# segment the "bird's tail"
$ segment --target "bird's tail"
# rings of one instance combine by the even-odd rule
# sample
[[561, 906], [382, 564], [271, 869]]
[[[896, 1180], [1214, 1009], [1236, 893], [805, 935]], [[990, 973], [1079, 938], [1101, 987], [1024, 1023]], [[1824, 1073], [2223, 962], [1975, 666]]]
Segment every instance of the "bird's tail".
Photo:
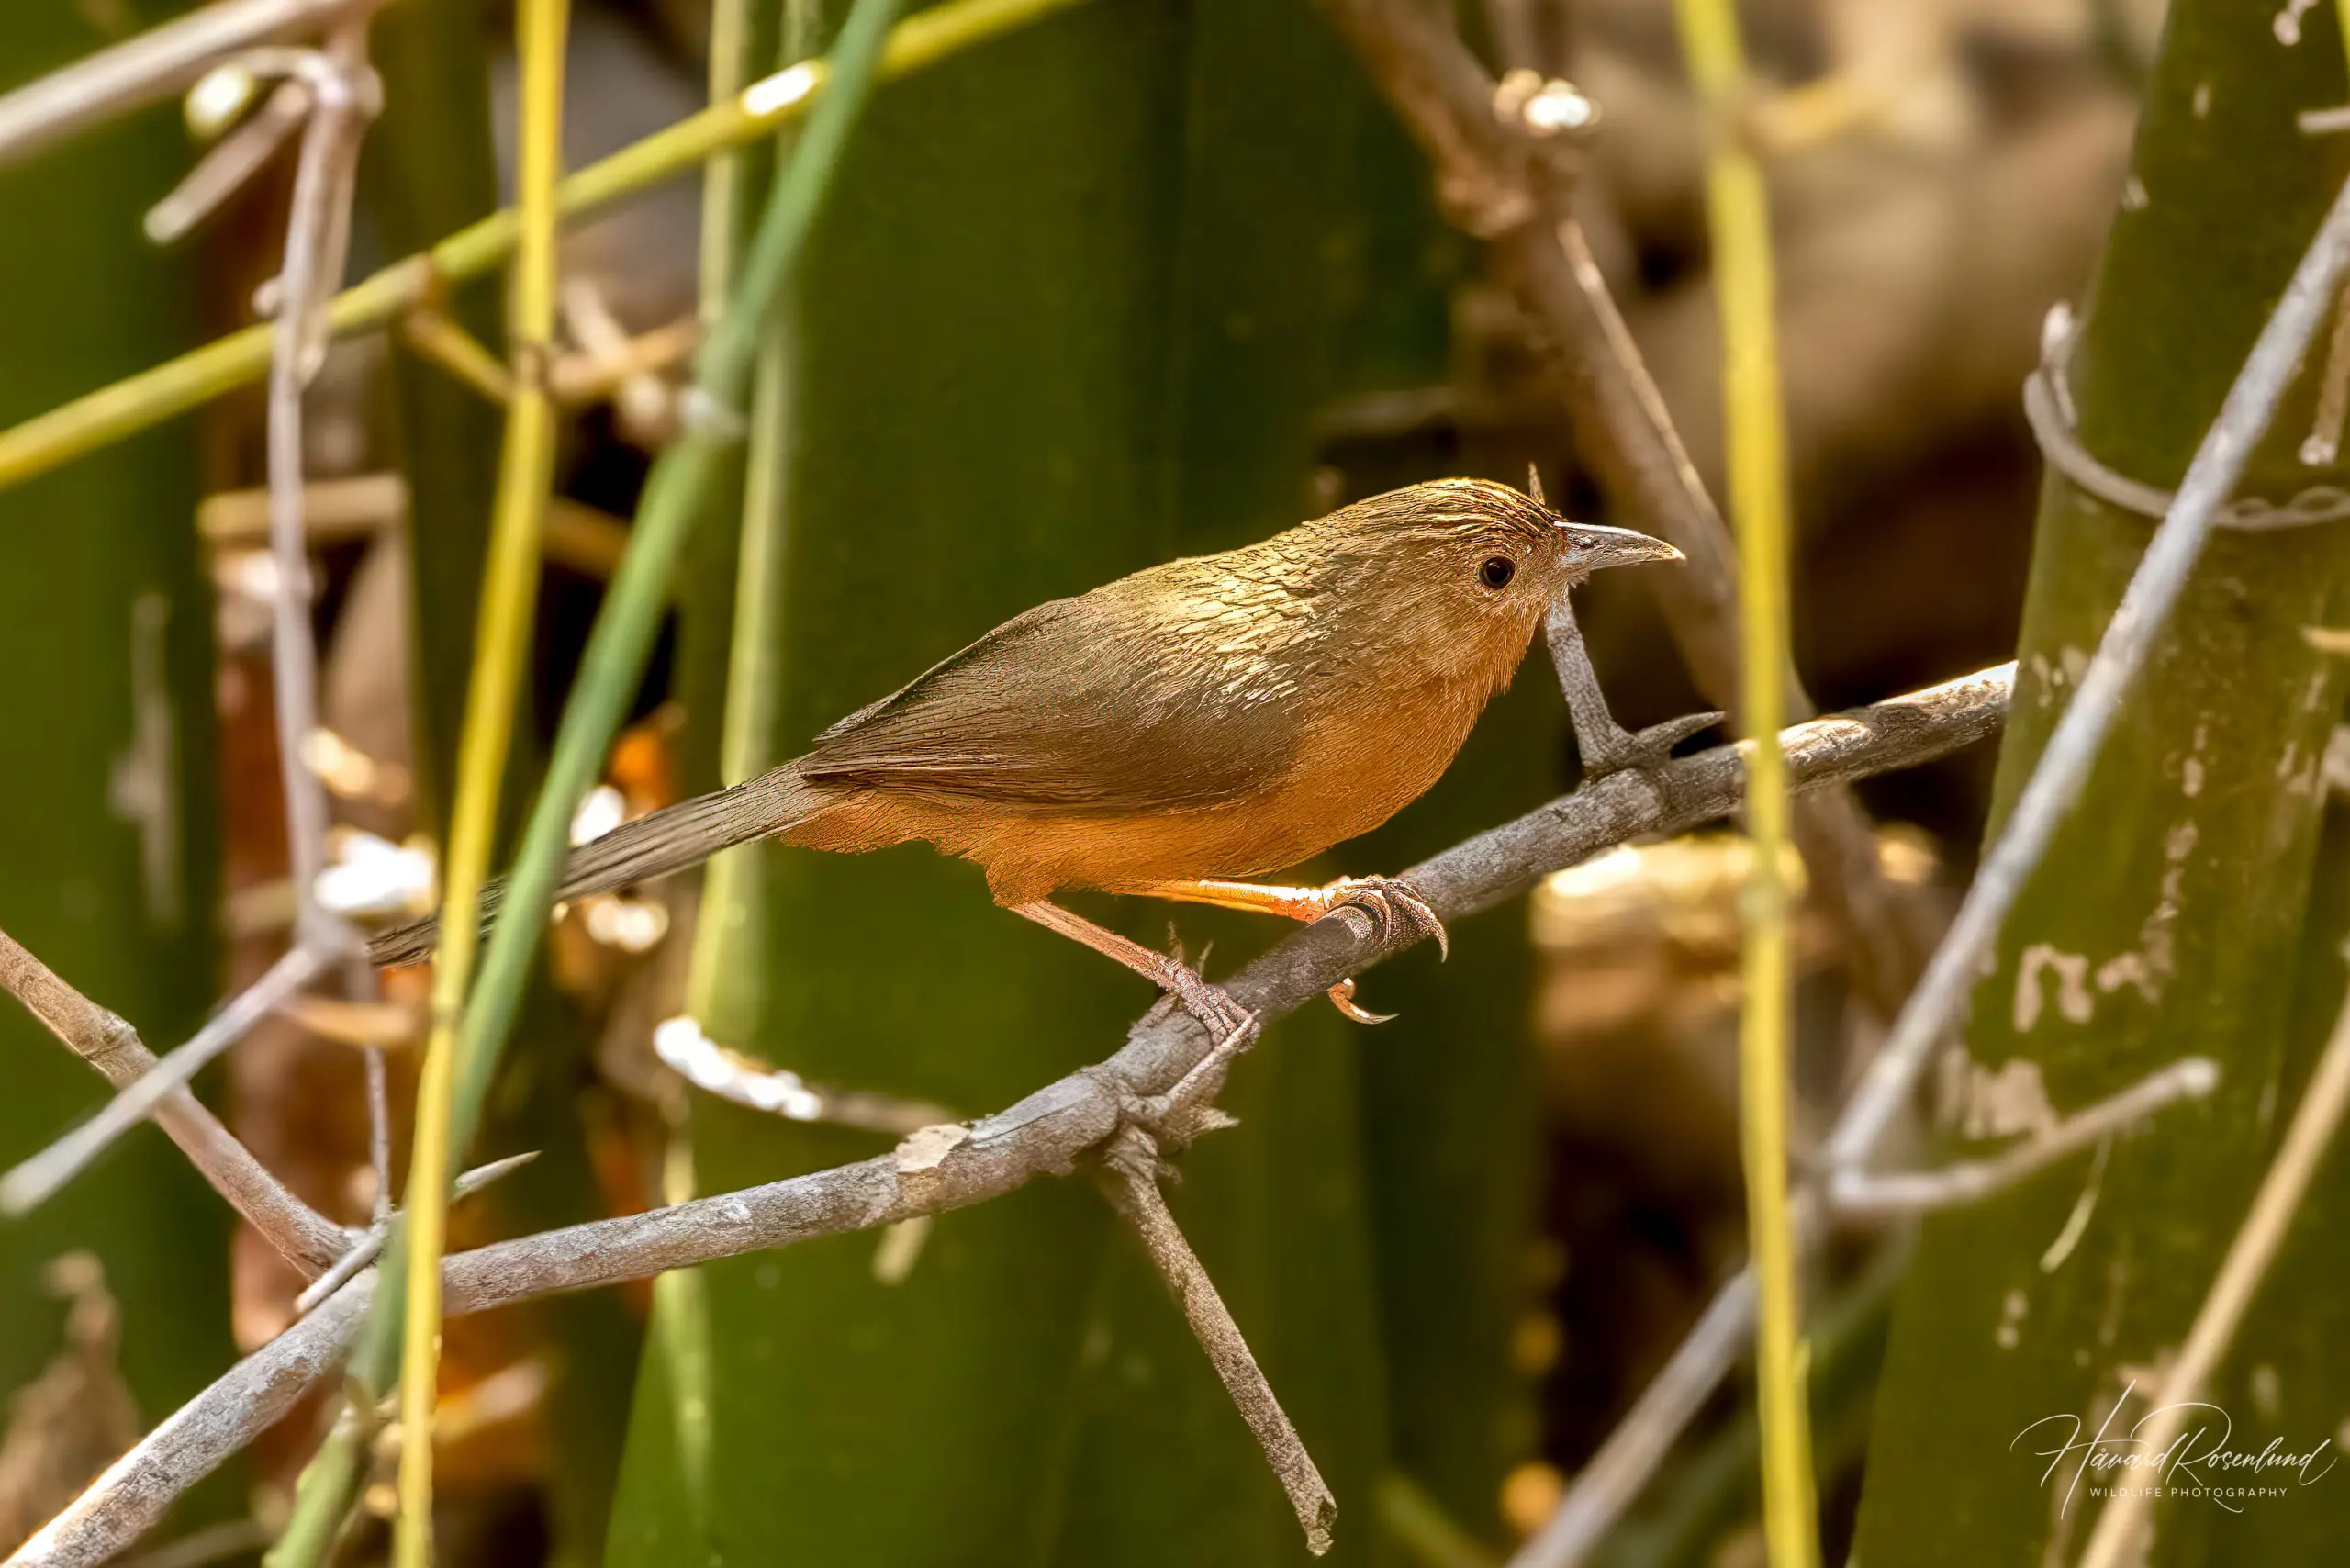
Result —
[[[678, 803], [646, 815], [570, 851], [555, 897], [560, 901], [609, 891], [694, 867], [721, 851], [785, 831], [820, 812], [835, 793], [803, 780], [793, 765], [786, 764], [744, 784]], [[437, 941], [439, 920], [436, 915], [374, 935], [369, 942], [369, 958], [378, 968], [414, 963], [430, 957]], [[487, 928], [505, 896], [503, 879], [484, 888], [480, 911]]]

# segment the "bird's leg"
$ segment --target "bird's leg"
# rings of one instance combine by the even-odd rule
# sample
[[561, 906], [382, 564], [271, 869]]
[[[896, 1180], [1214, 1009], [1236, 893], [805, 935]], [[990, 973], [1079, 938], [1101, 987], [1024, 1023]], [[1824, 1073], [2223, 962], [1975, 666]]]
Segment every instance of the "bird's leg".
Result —
[[1613, 717], [1592, 665], [1567, 592], [1562, 589], [1550, 610], [1546, 631], [1561, 686], [1565, 695], [1586, 783], [1621, 770], [1655, 767], [1667, 759], [1673, 746], [1696, 732], [1724, 720], [1721, 712], [1694, 714], [1665, 722], [1635, 734], [1626, 731]]
[[1175, 997], [1202, 1024], [1213, 1040], [1221, 1043], [1250, 1026], [1255, 1018], [1228, 995], [1179, 960], [1148, 948], [1046, 900], [1011, 905], [1012, 912], [1084, 945], [1150, 980]]
[[[1443, 956], [1449, 956], [1449, 935], [1436, 913], [1409, 883], [1393, 878], [1342, 879], [1322, 887], [1283, 887], [1220, 880], [1175, 880], [1121, 885], [1116, 891], [1276, 915], [1311, 924], [1344, 909], [1362, 910], [1373, 922], [1373, 935], [1382, 941], [1392, 941], [1400, 931], [1435, 939]], [[1360, 1024], [1385, 1022], [1393, 1015], [1371, 1013], [1355, 1002], [1352, 977], [1328, 989], [1329, 999], [1341, 1014]]]

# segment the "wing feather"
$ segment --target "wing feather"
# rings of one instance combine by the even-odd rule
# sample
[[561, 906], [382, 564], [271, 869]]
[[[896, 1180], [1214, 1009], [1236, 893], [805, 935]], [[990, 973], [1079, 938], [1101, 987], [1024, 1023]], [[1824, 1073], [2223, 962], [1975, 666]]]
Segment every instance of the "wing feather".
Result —
[[[1076, 599], [1046, 602], [1006, 622], [890, 695], [848, 716], [819, 735], [799, 769], [808, 780], [957, 796], [1033, 810], [1091, 814], [1193, 809], [1241, 800], [1278, 780], [1297, 752], [1302, 724], [1262, 637], [1247, 634], [1249, 605], [1235, 604], [1232, 580], [1196, 560], [1154, 568]], [[1225, 635], [1201, 636], [1228, 622]]]

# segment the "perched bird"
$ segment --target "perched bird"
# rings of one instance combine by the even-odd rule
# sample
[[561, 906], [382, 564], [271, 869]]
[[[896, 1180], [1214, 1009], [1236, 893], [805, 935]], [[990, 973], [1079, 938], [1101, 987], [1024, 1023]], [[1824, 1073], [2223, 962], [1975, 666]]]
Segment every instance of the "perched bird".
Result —
[[[1055, 890], [1089, 888], [1316, 920], [1347, 904], [1444, 938], [1433, 911], [1401, 880], [1351, 878], [1322, 887], [1264, 886], [1244, 879], [1285, 868], [1381, 824], [1442, 776], [1491, 697], [1506, 685], [1553, 605], [1571, 636], [1564, 590], [1605, 566], [1680, 558], [1673, 547], [1631, 531], [1572, 523], [1506, 485], [1458, 478], [1419, 485], [1366, 499], [1248, 547], [1163, 564], [1020, 615], [817, 736], [806, 754], [745, 783], [656, 812], [574, 850], [558, 896], [605, 891], [692, 867], [723, 849], [767, 836], [810, 848], [857, 852], [917, 839], [981, 865], [998, 904], [1106, 954], [1172, 992], [1217, 1036], [1239, 1023], [1235, 1003], [1186, 967], [1050, 902]], [[436, 925], [431, 919], [376, 936], [370, 953], [382, 965], [428, 957]], [[1360, 1019], [1347, 981], [1331, 992], [1340, 1009]], [[1579, 722], [1606, 710], [1572, 690]]]

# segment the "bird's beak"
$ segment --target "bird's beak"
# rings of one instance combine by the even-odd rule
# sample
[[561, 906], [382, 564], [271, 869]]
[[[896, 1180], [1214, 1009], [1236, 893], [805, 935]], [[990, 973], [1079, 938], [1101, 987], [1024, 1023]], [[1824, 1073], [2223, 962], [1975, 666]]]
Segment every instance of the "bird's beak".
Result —
[[1607, 567], [1655, 561], [1675, 561], [1684, 559], [1683, 553], [1667, 543], [1633, 531], [1603, 526], [1561, 521], [1559, 525], [1566, 538], [1571, 566], [1586, 573]]

